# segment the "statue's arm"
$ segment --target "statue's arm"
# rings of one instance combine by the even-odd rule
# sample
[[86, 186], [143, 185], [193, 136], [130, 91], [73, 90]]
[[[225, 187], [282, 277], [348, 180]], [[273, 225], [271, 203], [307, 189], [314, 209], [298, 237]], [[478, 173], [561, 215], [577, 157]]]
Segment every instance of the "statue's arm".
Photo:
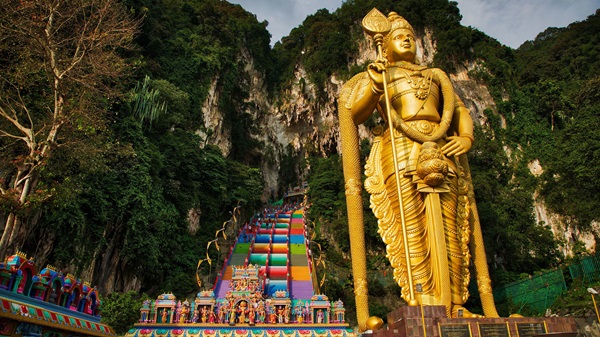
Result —
[[459, 95], [455, 95], [455, 110], [453, 118], [453, 124], [459, 137], [465, 137], [469, 139], [473, 142], [474, 138], [473, 130], [474, 128], [472, 119], [469, 110], [458, 96]]
[[353, 120], [356, 125], [362, 124], [369, 118], [376, 108], [382, 94], [383, 94], [383, 90], [378, 88], [369, 77], [366, 72], [361, 75], [354, 88], [353, 93], [347, 103]]
[[473, 130], [473, 121], [470, 115], [470, 111], [455, 93], [455, 107], [452, 122], [452, 129], [459, 135], [453, 135], [448, 137], [448, 142], [442, 149], [443, 153], [448, 157], [461, 155], [467, 153], [472, 146], [474, 141]]

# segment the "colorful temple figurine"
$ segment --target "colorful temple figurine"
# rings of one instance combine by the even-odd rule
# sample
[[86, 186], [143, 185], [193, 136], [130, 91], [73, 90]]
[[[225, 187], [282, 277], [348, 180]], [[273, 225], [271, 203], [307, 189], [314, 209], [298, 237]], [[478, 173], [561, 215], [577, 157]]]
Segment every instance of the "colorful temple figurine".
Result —
[[217, 322], [220, 323], [226, 323], [225, 320], [225, 313], [224, 306], [220, 306], [218, 309], [217, 318]]
[[326, 295], [314, 295], [311, 299], [310, 306], [311, 310], [312, 322], [320, 324], [329, 323], [331, 304], [328, 299]]
[[208, 319], [208, 310], [206, 306], [203, 306], [201, 310], [201, 322], [203, 323], [207, 323]]
[[230, 316], [231, 314], [228, 303], [226, 301], [222, 306], [222, 311], [224, 315], [223, 323], [227, 324], [228, 323], [229, 323]]
[[237, 320], [237, 314], [235, 305], [232, 302], [229, 306], [230, 313], [229, 322], [231, 324], [235, 324], [235, 323]]
[[266, 316], [265, 305], [264, 307], [264, 302], [261, 301], [258, 306], [257, 313], [258, 311], [258, 322], [261, 323], [265, 323]]
[[254, 325], [255, 323], [256, 314], [256, 310], [254, 306], [252, 304], [249, 308], [248, 315], [248, 321], [249, 325]]
[[144, 300], [142, 306], [140, 310], [140, 316], [141, 316], [139, 321], [143, 323], [144, 323], [148, 322], [149, 318], [150, 308], [150, 301], [148, 300]]
[[246, 322], [246, 316], [248, 312], [247, 306], [247, 302], [243, 301], [241, 301], [238, 305], [237, 313], [238, 317], [238, 323], [240, 323], [242, 324]]
[[324, 314], [322, 309], [318, 309], [317, 314], [317, 321], [316, 323], [320, 324], [324, 323]]
[[270, 311], [268, 315], [269, 317], [269, 323], [273, 324], [277, 323], [277, 316], [274, 310], [272, 311]]
[[167, 309], [163, 309], [162, 313], [161, 314], [161, 323], [168, 323], [168, 317], [169, 313]]
[[294, 322], [301, 324], [303, 320], [302, 313], [302, 307], [299, 302], [294, 308], [293, 311], [294, 318]]
[[288, 305], [287, 304], [284, 308], [283, 313], [284, 319], [284, 323], [288, 324], [290, 321], [290, 306]]
[[176, 306], [174, 313], [174, 316], [172, 322], [177, 323], [179, 322], [179, 318], [181, 313], [181, 302], [179, 301]]
[[188, 322], [188, 318], [190, 311], [190, 305], [188, 301], [186, 300], [182, 305], [179, 319], [179, 323], [186, 323]]
[[208, 323], [210, 324], [215, 323], [216, 319], [216, 316], [213, 310], [211, 309], [209, 312]]
[[155, 323], [167, 323], [178, 322], [177, 316], [175, 316], [177, 310], [178, 304], [174, 295], [165, 293], [166, 294], [159, 295], [154, 303], [154, 307], [151, 311], [154, 318]]

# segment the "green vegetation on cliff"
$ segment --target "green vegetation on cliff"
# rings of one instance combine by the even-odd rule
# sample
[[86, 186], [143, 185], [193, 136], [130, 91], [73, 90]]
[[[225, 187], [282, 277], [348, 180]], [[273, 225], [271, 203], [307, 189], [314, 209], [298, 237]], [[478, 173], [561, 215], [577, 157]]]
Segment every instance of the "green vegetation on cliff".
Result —
[[[174, 1], [126, 1], [127, 13], [142, 20], [134, 48], [116, 50], [114, 63], [127, 68], [129, 74], [107, 84], [111, 86], [110, 97], [98, 92], [83, 97], [82, 103], [92, 98], [101, 101], [90, 111], [93, 115], [80, 114], [71, 119], [62, 121], [61, 136], [52, 144], [53, 152], [45, 160], [31, 187], [36, 192], [25, 200], [26, 208], [15, 203], [19, 192], [10, 188], [20, 169], [21, 158], [27, 158], [26, 149], [9, 137], [0, 137], [0, 176], [3, 212], [18, 212], [20, 221], [25, 224], [8, 249], [20, 248], [39, 259], [61, 266], [71, 266], [70, 272], [77, 274], [87, 273], [103, 292], [130, 288], [137, 279], [142, 289], [153, 293], [169, 290], [181, 295], [196, 290], [194, 271], [199, 257], [205, 255], [204, 249], [233, 207], [240, 201], [250, 211], [259, 207], [263, 186], [255, 150], [261, 145], [249, 136], [253, 130], [245, 104], [249, 88], [239, 60], [244, 53], [249, 53], [259, 69], [268, 74], [272, 63], [269, 36], [264, 24], [238, 6], [221, 1]], [[10, 99], [1, 106], [9, 112], [14, 108], [20, 112], [20, 103], [27, 104], [30, 111], [44, 111], [52, 97], [51, 82], [44, 80], [53, 76], [28, 39], [15, 40], [10, 24], [28, 25], [25, 14], [15, 21], [22, 8], [15, 4], [14, 11], [3, 11], [0, 32], [0, 58], [7, 61], [0, 71], [3, 80], [0, 89]], [[217, 147], [206, 145], [213, 130], [203, 130], [201, 107], [212, 85], [220, 94], [216, 103], [224, 116], [222, 123], [232, 134], [231, 154], [226, 158]], [[65, 87], [66, 106], [72, 111], [72, 105], [87, 107], [77, 101], [77, 88], [84, 88], [92, 82], [79, 82], [71, 87]], [[43, 129], [45, 121], [39, 114], [29, 114], [29, 123]], [[0, 127], [3, 132], [17, 133], [8, 118], [1, 118]], [[77, 2], [65, 4], [62, 13], [76, 9]], [[78, 35], [80, 27], [71, 25], [68, 32]], [[23, 113], [17, 118], [27, 122], [27, 115]], [[39, 11], [46, 9], [40, 1]], [[67, 56], [74, 48], [64, 50]]]

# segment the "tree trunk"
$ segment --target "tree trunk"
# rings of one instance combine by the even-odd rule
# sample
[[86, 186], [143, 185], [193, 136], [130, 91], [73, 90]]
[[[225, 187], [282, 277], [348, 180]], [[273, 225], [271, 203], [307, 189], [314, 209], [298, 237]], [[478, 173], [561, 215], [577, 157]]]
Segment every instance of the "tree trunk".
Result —
[[8, 245], [9, 238], [12, 234], [13, 230], [16, 216], [14, 212], [11, 212], [8, 216], [5, 224], [4, 229], [2, 236], [0, 240], [0, 259], [4, 261], [9, 248]]
[[[0, 240], [0, 256], [3, 260], [14, 248], [16, 235], [21, 229], [21, 220], [14, 211], [10, 212], [5, 225], [5, 229]], [[29, 172], [24, 181], [22, 187], [18, 204], [19, 208], [25, 205], [26, 199], [30, 192], [33, 179], [32, 176], [33, 172]], [[19, 183], [18, 179], [15, 183], [15, 188], [19, 188]]]

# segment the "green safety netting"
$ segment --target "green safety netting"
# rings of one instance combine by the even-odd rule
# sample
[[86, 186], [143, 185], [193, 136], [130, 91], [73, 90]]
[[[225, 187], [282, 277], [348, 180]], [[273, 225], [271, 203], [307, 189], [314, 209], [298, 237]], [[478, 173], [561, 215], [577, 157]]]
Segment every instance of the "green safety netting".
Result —
[[569, 266], [569, 270], [572, 279], [582, 278], [585, 283], [588, 283], [600, 279], [600, 257], [597, 255], [585, 258], [580, 261]]
[[495, 288], [493, 292], [496, 303], [505, 303], [509, 302], [522, 308], [526, 306], [531, 312], [539, 314], [545, 313], [546, 309], [551, 306], [558, 297], [567, 289], [562, 270], [561, 269], [534, 276], [528, 279], [522, 280], [500, 287]]

